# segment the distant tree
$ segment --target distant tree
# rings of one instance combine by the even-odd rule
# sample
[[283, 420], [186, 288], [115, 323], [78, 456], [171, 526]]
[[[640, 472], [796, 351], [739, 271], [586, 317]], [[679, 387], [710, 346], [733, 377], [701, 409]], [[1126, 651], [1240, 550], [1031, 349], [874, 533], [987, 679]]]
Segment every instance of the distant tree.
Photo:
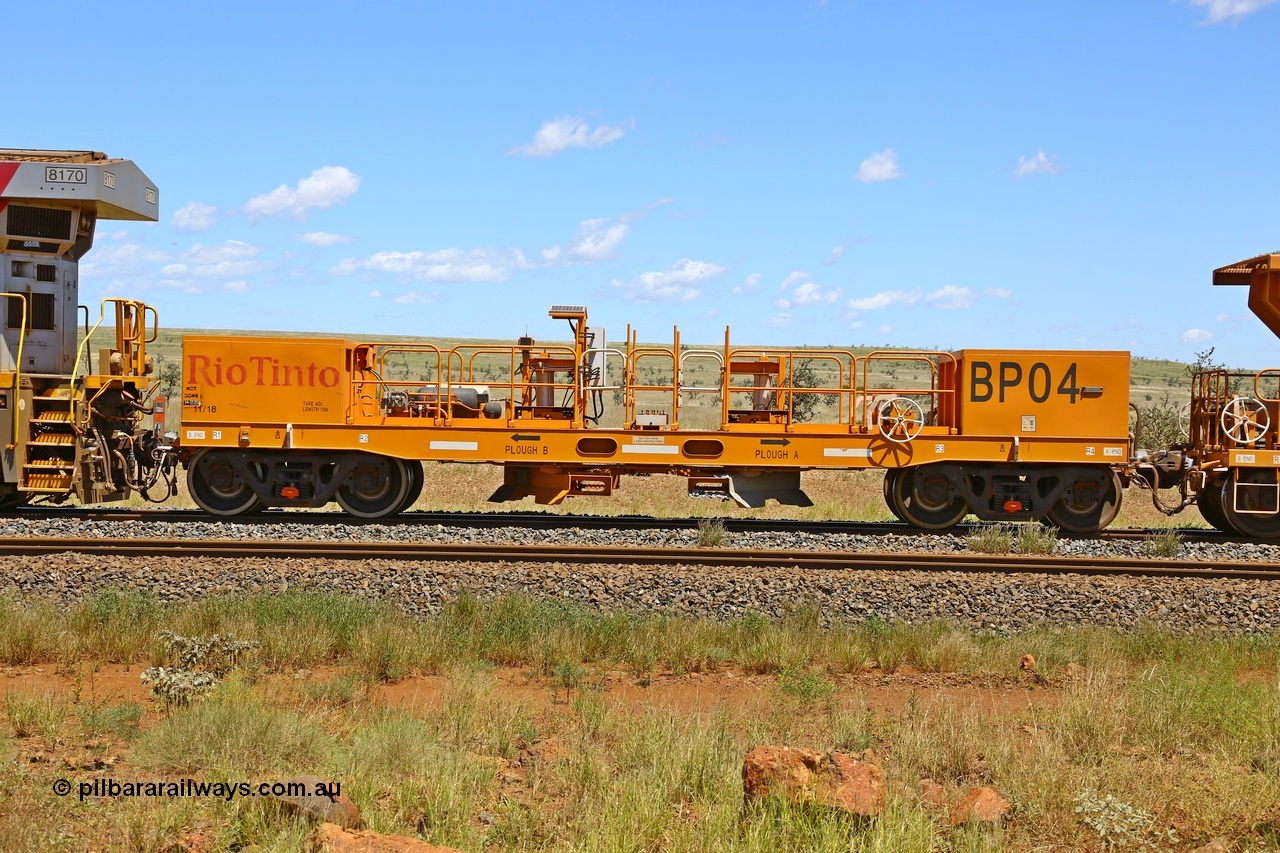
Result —
[[[820, 403], [820, 395], [816, 394], [793, 393], [792, 405], [793, 419], [797, 422], [807, 422], [813, 418]], [[792, 388], [812, 388], [819, 387], [820, 383], [812, 359], [800, 359], [795, 362], [792, 373]]]

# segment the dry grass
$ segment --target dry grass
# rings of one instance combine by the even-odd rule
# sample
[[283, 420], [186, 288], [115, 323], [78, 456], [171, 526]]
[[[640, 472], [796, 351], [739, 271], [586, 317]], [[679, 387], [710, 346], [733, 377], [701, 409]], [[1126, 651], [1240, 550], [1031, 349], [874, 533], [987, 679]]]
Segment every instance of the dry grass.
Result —
[[[780, 621], [752, 615], [727, 623], [602, 613], [512, 597], [485, 604], [463, 597], [435, 619], [417, 623], [375, 604], [306, 593], [214, 599], [174, 608], [122, 593], [89, 600], [65, 614], [37, 601], [6, 600], [0, 613], [0, 648], [23, 649], [20, 661], [91, 675], [96, 660], [146, 661], [156, 626], [185, 634], [228, 632], [263, 642], [255, 660], [193, 706], [164, 713], [149, 702], [138, 712], [84, 684], [72, 691], [10, 689], [0, 728], [0, 850], [81, 849], [92, 841], [112, 849], [155, 850], [200, 827], [223, 849], [296, 850], [305, 830], [252, 799], [80, 800], [47, 793], [54, 777], [89, 778], [94, 773], [17, 756], [97, 753], [122, 756], [112, 774], [124, 778], [153, 775], [260, 781], [306, 772], [340, 780], [375, 829], [467, 849], [876, 850], [995, 849], [1102, 849], [1105, 830], [1134, 847], [1185, 849], [1223, 835], [1239, 850], [1280, 843], [1280, 775], [1257, 757], [1280, 751], [1280, 638], [1197, 638], [1151, 631], [1124, 635], [1098, 629], [1041, 630], [1014, 637], [976, 635], [955, 626], [869, 623], [822, 628], [815, 609], [800, 607]], [[742, 810], [739, 770], [743, 754], [758, 742], [874, 753], [889, 777], [889, 811], [875, 822], [857, 824], [778, 804]], [[991, 784], [1015, 805], [1014, 819], [1002, 830], [954, 829], [916, 794], [916, 780], [931, 777], [954, 799], [970, 785]], [[706, 700], [683, 710], [619, 692], [617, 685], [701, 683], [729, 683], [751, 677], [761, 681], [753, 701]], [[437, 673], [443, 687], [430, 701], [393, 708], [377, 685], [417, 673]], [[1017, 684], [1017, 660], [1030, 651], [1053, 686], [1028, 693]], [[22, 611], [44, 624], [36, 652], [23, 640]], [[496, 666], [522, 670], [519, 690], [492, 674]], [[896, 683], [906, 700], [884, 704]], [[909, 663], [921, 675], [891, 676]], [[949, 693], [931, 685], [971, 684]]]

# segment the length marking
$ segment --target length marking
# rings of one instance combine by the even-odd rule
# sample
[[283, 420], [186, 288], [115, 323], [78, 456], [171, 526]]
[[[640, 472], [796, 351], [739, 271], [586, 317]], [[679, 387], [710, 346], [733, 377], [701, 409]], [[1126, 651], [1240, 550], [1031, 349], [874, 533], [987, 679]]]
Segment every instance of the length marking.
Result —
[[869, 458], [872, 451], [868, 448], [841, 448], [825, 447], [823, 450], [824, 457], [840, 457]]

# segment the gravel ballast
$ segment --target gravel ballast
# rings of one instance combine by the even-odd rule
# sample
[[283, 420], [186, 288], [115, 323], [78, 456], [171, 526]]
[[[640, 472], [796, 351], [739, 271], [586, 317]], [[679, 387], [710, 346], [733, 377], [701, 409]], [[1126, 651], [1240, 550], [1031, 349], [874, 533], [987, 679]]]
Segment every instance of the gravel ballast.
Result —
[[[394, 524], [350, 524], [335, 512], [332, 524], [290, 523], [284, 520], [257, 523], [192, 521], [112, 521], [65, 518], [11, 518], [0, 522], [0, 537], [50, 537], [124, 539], [246, 539], [338, 541], [460, 543], [685, 548], [698, 547], [697, 529], [651, 529], [541, 528], [513, 526]], [[722, 547], [728, 548], [815, 551], [921, 553], [970, 553], [967, 536], [954, 534], [874, 535], [851, 533], [815, 533], [785, 530], [766, 532], [725, 532]], [[1173, 560], [1232, 561], [1280, 563], [1280, 545], [1230, 542], [1182, 542]], [[1147, 541], [1059, 538], [1055, 554], [1070, 557], [1147, 557]]]
[[918, 571], [846, 570], [809, 572], [793, 569], [718, 569], [624, 565], [468, 564], [430, 562], [279, 559], [109, 558], [69, 554], [50, 557], [0, 557], [0, 589], [70, 605], [95, 588], [129, 588], [175, 604], [211, 595], [315, 589], [386, 601], [417, 617], [438, 613], [444, 603], [466, 592], [486, 599], [514, 592], [602, 609], [668, 613], [703, 618], [731, 619], [752, 612], [779, 618], [800, 604], [816, 604], [825, 624], [868, 620], [915, 623], [946, 619], [981, 631], [1014, 632], [1042, 625], [1096, 625], [1128, 630], [1150, 625], [1181, 632], [1247, 633], [1280, 631], [1280, 585], [1271, 582], [1209, 579], [1148, 579], [1070, 575], [1000, 575]]

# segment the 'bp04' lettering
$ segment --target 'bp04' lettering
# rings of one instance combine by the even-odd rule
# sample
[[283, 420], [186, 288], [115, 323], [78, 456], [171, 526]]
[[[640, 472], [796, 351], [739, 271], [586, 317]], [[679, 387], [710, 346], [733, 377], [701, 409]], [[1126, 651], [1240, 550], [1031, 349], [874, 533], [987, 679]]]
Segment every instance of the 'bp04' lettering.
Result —
[[990, 362], [974, 360], [970, 365], [969, 390], [970, 402], [987, 402], [998, 396], [998, 402], [1005, 402], [1007, 394], [1025, 385], [1028, 394], [1034, 403], [1045, 403], [1050, 397], [1052, 388], [1056, 394], [1069, 397], [1070, 403], [1075, 404], [1082, 391], [1077, 384], [1077, 363], [1071, 362], [1055, 386], [1050, 367], [1045, 362], [1035, 362], [1025, 372], [1021, 363], [1004, 360], [994, 367]]

